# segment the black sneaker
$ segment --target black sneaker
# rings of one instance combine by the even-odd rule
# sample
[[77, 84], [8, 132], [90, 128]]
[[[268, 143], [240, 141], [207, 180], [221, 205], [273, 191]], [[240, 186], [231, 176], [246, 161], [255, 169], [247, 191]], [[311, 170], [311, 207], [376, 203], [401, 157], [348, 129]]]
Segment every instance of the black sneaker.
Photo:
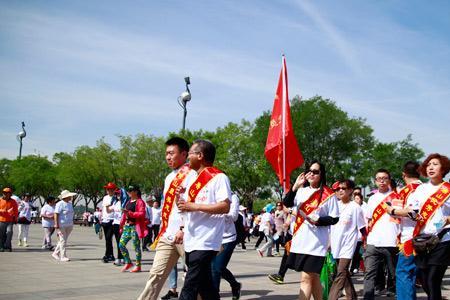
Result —
[[113, 256], [108, 256], [107, 260], [108, 258], [108, 262], [114, 262], [115, 261], [115, 257]]
[[178, 293], [176, 292], [174, 292], [170, 290], [169, 289], [168, 293], [160, 298], [162, 300], [173, 299], [177, 299], [178, 297]]
[[274, 282], [278, 284], [283, 284], [284, 282], [284, 278], [278, 274], [271, 274], [267, 276], [269, 277], [268, 278]]
[[102, 259], [102, 260], [104, 263], [108, 263], [109, 261], [107, 256], [104, 256]]
[[235, 286], [237, 287], [232, 288], [232, 300], [236, 300], [240, 299], [242, 284], [238, 282], [239, 283]]

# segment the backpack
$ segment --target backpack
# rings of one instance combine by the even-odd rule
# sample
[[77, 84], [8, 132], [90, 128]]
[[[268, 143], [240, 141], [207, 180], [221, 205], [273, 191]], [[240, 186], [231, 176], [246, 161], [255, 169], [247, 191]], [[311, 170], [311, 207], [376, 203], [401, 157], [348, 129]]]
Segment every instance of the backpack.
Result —
[[246, 231], [243, 222], [243, 218], [241, 214], [238, 214], [238, 217], [236, 221], [234, 222], [236, 231], [236, 243], [239, 244], [245, 241], [246, 235]]

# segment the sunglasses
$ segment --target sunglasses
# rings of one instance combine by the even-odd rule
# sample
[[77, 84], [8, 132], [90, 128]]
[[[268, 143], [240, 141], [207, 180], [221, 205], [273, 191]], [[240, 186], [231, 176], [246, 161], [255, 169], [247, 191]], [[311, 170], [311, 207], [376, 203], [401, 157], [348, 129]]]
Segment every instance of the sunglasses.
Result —
[[342, 190], [344, 191], [348, 189], [345, 187], [339, 187], [335, 189], [336, 192]]
[[308, 171], [315, 175], [319, 175], [320, 174], [320, 170], [315, 170], [311, 169]]

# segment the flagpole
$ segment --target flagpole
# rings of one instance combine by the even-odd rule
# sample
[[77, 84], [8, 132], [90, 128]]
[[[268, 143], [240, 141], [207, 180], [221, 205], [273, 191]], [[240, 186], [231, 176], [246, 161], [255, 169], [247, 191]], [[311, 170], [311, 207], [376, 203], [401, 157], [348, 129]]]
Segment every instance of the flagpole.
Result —
[[286, 127], [286, 103], [285, 99], [287, 96], [287, 91], [286, 74], [285, 61], [285, 57], [283, 53], [282, 58], [282, 71], [283, 73], [282, 78], [283, 82], [282, 111], [282, 135], [283, 157], [283, 163], [282, 161], [283, 167], [283, 192], [286, 192], [286, 147], [285, 143], [286, 131], [285, 133]]

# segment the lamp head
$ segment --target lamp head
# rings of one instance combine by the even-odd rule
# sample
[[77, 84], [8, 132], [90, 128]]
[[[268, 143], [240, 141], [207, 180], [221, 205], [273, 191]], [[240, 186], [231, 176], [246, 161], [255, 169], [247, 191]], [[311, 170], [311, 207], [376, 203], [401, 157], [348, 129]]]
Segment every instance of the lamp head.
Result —
[[187, 102], [191, 100], [191, 96], [190, 92], [186, 91], [185, 91], [181, 93], [180, 97], [183, 102]]

